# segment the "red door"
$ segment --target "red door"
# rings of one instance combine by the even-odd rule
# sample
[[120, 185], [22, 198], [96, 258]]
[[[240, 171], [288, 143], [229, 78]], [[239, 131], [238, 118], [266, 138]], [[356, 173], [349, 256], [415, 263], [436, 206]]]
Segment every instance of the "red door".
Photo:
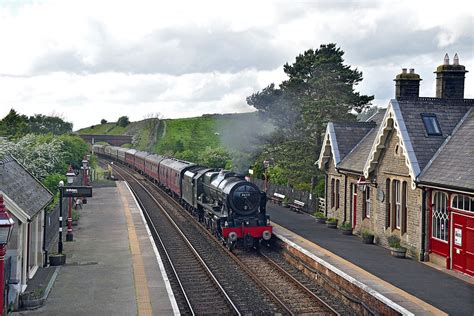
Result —
[[452, 246], [452, 269], [474, 276], [474, 216], [461, 214], [453, 212], [453, 223], [452, 238], [451, 242]]

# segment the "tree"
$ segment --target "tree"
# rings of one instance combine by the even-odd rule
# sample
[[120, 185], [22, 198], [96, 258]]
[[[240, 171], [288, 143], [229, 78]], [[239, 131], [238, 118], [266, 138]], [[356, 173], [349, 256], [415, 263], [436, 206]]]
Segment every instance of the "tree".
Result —
[[28, 120], [27, 116], [18, 114], [14, 109], [11, 109], [9, 113], [0, 121], [0, 136], [5, 136], [13, 138], [23, 137], [28, 131]]
[[130, 122], [128, 116], [122, 116], [118, 119], [117, 124], [118, 126], [125, 127], [130, 124]]
[[59, 135], [72, 132], [73, 124], [69, 122], [64, 121], [61, 117], [57, 116], [47, 116], [40, 114], [35, 114], [34, 116], [30, 116], [28, 121], [29, 131], [31, 133], [40, 134], [44, 134], [51, 133], [57, 135]]
[[224, 168], [228, 162], [231, 158], [229, 154], [224, 148], [220, 147], [215, 148], [208, 146], [199, 155], [199, 163], [206, 166], [213, 168]]
[[100, 123], [102, 124], [106, 124], [107, 122], [107, 120], [105, 119], [101, 119]]
[[310, 49], [299, 55], [293, 64], [284, 64], [284, 72], [290, 77], [281, 83], [278, 89], [272, 84], [247, 98], [247, 103], [257, 109], [263, 117], [272, 121], [277, 127], [268, 146], [262, 153], [264, 160], [269, 155], [273, 157], [277, 166], [282, 169], [281, 175], [286, 177], [291, 184], [316, 182], [310, 178], [317, 173], [314, 163], [318, 156], [327, 122], [337, 120], [356, 120], [353, 110], [358, 113], [368, 107], [374, 96], [362, 95], [353, 89], [362, 79], [362, 72], [345, 65], [343, 57], [344, 52], [334, 44], [322, 45], [316, 50]]

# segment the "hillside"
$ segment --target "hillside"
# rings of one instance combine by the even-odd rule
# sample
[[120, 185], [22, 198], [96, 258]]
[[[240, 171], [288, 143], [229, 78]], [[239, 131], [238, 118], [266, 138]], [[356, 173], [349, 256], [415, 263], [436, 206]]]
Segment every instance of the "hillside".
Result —
[[133, 142], [130, 146], [142, 150], [164, 154], [195, 161], [199, 155], [206, 147], [217, 148], [221, 147], [230, 153], [235, 168], [242, 169], [248, 167], [248, 159], [258, 146], [260, 136], [269, 133], [272, 129], [271, 125], [260, 121], [256, 112], [249, 113], [204, 115], [200, 117], [177, 119], [167, 119], [158, 121], [150, 119], [131, 123], [125, 128], [120, 127], [113, 123], [102, 124], [76, 131], [80, 134], [107, 134], [116, 135], [121, 134], [133, 136]]

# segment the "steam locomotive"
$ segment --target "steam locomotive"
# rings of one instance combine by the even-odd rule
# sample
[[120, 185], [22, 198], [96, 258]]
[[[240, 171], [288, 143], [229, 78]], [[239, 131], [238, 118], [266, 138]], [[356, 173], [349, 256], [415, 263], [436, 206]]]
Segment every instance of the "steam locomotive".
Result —
[[159, 155], [115, 146], [93, 145], [93, 153], [120, 162], [136, 170], [163, 188], [183, 205], [183, 207], [194, 215], [219, 239], [231, 250], [237, 246], [246, 248], [259, 247], [261, 240], [270, 240], [272, 233], [269, 217], [266, 213], [266, 194], [260, 191], [256, 185], [248, 181], [241, 175], [229, 171], [203, 167], [193, 163]]

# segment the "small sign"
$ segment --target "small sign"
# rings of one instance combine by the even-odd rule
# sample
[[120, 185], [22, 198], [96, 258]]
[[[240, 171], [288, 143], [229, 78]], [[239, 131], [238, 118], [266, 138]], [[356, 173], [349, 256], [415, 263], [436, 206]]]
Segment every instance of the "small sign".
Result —
[[455, 245], [460, 246], [462, 246], [462, 229], [458, 228], [455, 228], [454, 231], [455, 241], [454, 239]]
[[63, 187], [63, 197], [92, 197], [92, 187], [90, 186], [70, 186], [66, 187]]
[[253, 173], [253, 169], [249, 169], [248, 171], [250, 175], [253, 175], [254, 171]]

